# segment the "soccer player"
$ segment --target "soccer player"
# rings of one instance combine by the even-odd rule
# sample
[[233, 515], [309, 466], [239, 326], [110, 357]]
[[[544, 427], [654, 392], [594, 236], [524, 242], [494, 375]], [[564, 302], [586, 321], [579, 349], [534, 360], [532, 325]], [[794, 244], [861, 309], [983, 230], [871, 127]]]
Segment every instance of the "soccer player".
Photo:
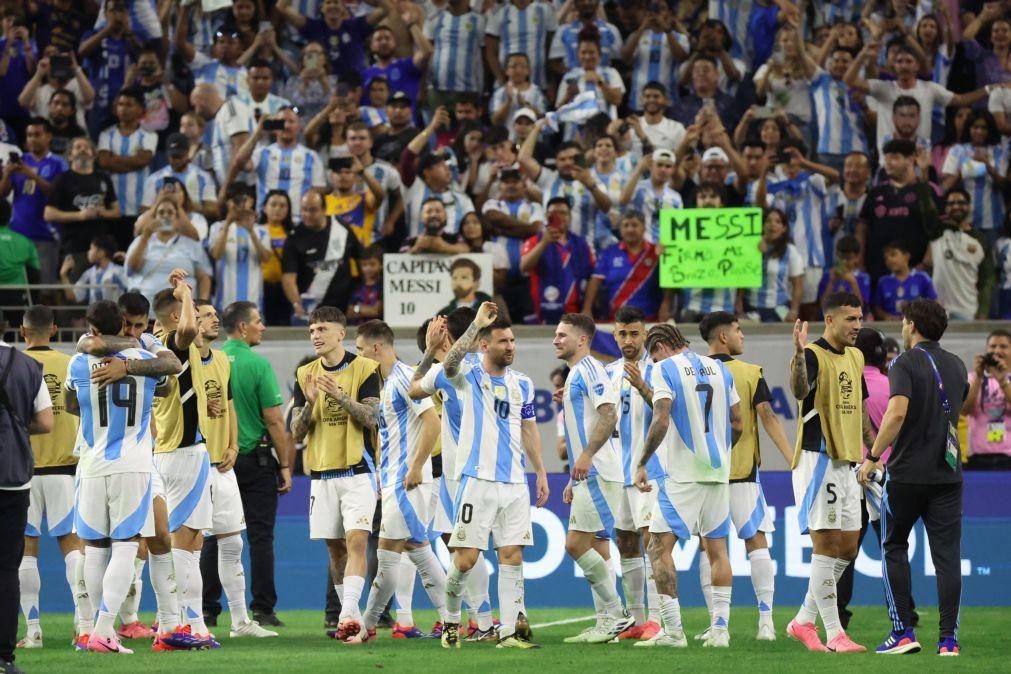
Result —
[[[796, 322], [793, 333], [795, 352], [790, 363], [791, 390], [801, 405], [799, 415], [802, 423], [792, 464], [795, 501], [799, 506], [800, 533], [810, 533], [812, 544], [811, 570], [808, 590], [801, 608], [787, 628], [787, 634], [813, 651], [864, 652], [866, 648], [853, 642], [840, 625], [835, 586], [845, 569], [857, 557], [861, 514], [861, 491], [851, 464], [862, 460], [862, 445], [873, 447], [874, 436], [863, 401], [868, 392], [863, 378], [863, 354], [854, 346], [862, 323], [861, 299], [847, 292], [828, 295], [823, 304], [825, 327], [822, 337], [807, 345], [807, 323]], [[820, 614], [826, 633], [827, 643], [821, 643], [815, 622]]]
[[[65, 388], [72, 393], [65, 398], [67, 412], [81, 416], [80, 448], [81, 452], [75, 526], [78, 535], [86, 541], [85, 580], [89, 597], [101, 597], [97, 621], [87, 643], [87, 651], [129, 654], [133, 651], [121, 645], [114, 626], [115, 617], [132, 584], [139, 537], [153, 535], [154, 524], [151, 503], [151, 410], [157, 382], [154, 378], [131, 375], [107, 387], [100, 387], [92, 382], [90, 370], [102, 362], [98, 357], [75, 353], [69, 362]], [[123, 326], [118, 306], [110, 301], [100, 301], [88, 307], [87, 320], [94, 334], [117, 334]], [[154, 359], [153, 354], [140, 349], [127, 349], [116, 354], [119, 358]]]
[[612, 439], [618, 420], [617, 405], [618, 395], [602, 364], [590, 355], [590, 344], [595, 331], [593, 319], [581, 314], [566, 314], [561, 317], [553, 342], [557, 357], [567, 363], [571, 370], [563, 389], [563, 399], [566, 441], [572, 474], [563, 496], [563, 502], [571, 504], [569, 527], [566, 539], [566, 550], [581, 568], [591, 587], [598, 616], [597, 624], [578, 635], [566, 639], [566, 643], [606, 643], [634, 625], [636, 620], [624, 609], [616, 591], [615, 573], [609, 558], [609, 542], [614, 526], [614, 512], [620, 503], [623, 480], [620, 451]]
[[48, 535], [56, 539], [64, 558], [66, 578], [74, 600], [77, 630], [84, 634], [91, 633], [92, 609], [86, 593], [78, 593], [77, 566], [82, 557], [80, 540], [72, 529], [74, 512], [75, 476], [78, 460], [74, 452], [79, 420], [67, 412], [64, 402], [64, 385], [70, 357], [51, 348], [50, 341], [56, 332], [55, 318], [51, 308], [36, 304], [25, 311], [20, 333], [26, 344], [25, 354], [39, 363], [52, 400], [55, 427], [51, 433], [30, 436], [35, 465], [30, 490], [30, 502], [25, 533], [25, 547], [19, 570], [21, 608], [26, 620], [26, 636], [18, 643], [17, 648], [42, 648], [43, 635], [40, 623], [40, 602], [41, 578], [38, 567], [38, 554], [43, 515], [47, 519]]
[[404, 552], [417, 569], [430, 599], [444, 622], [446, 575], [435, 554], [428, 539], [433, 482], [430, 455], [439, 434], [439, 420], [431, 399], [413, 400], [407, 394], [414, 374], [413, 369], [398, 359], [394, 347], [394, 334], [387, 324], [378, 320], [371, 320], [357, 327], [356, 347], [359, 355], [377, 362], [384, 382], [379, 411], [379, 428], [380, 448], [379, 475], [382, 494], [382, 517], [377, 554], [378, 570], [368, 600], [361, 631], [347, 639], [347, 643], [360, 644], [374, 637], [380, 617], [397, 586], [402, 569], [401, 560]]
[[207, 574], [202, 570], [216, 563], [218, 577], [227, 597], [231, 621], [229, 636], [233, 638], [246, 637], [263, 638], [277, 636], [276, 632], [264, 629], [247, 616], [245, 575], [242, 563], [242, 531], [245, 527], [245, 517], [233, 467], [238, 454], [238, 428], [230, 381], [230, 361], [224, 352], [210, 348], [220, 331], [220, 319], [214, 306], [206, 300], [196, 300], [198, 335], [193, 342], [200, 356], [200, 367], [193, 373], [195, 384], [205, 391], [207, 405], [199, 407], [200, 426], [205, 437], [210, 464], [209, 479], [213, 523], [206, 533], [217, 542], [212, 548], [216, 555], [201, 561], [201, 577]]
[[[446, 355], [442, 371], [459, 394], [461, 406], [459, 445], [462, 475], [456, 498], [457, 508], [453, 538], [456, 543], [446, 585], [447, 616], [442, 636], [443, 648], [460, 648], [459, 626], [463, 595], [470, 571], [487, 548], [489, 535], [493, 535], [498, 552], [500, 627], [497, 648], [536, 649], [534, 644], [516, 635], [517, 618], [524, 601], [522, 548], [533, 543], [530, 515], [530, 497], [526, 483], [524, 451], [532, 463], [536, 476], [536, 506], [546, 503], [549, 493], [533, 406], [535, 388], [529, 377], [511, 368], [515, 354], [515, 339], [509, 321], [499, 318], [497, 304], [485, 301], [480, 307], [473, 322]], [[477, 340], [482, 356], [479, 363], [463, 363], [465, 356]]]
[[[441, 401], [441, 450], [443, 476], [440, 488], [440, 512], [436, 512], [435, 529], [443, 532], [443, 539], [450, 551], [454, 548], [451, 534], [455, 525], [455, 504], [463, 466], [459, 458], [458, 444], [461, 428], [462, 405], [459, 393], [446, 376], [442, 363], [455, 342], [461, 338], [474, 320], [476, 312], [468, 307], [460, 307], [446, 317], [434, 317], [426, 330], [426, 349], [415, 373], [409, 393], [414, 400], [432, 395]], [[465, 598], [468, 607], [469, 619], [467, 641], [492, 641], [498, 638], [494, 628], [489, 595], [489, 576], [482, 552], [470, 572]], [[517, 620], [517, 634], [528, 641], [532, 636], [523, 608]], [[481, 358], [471, 350], [464, 357], [464, 363], [476, 364]]]
[[[744, 352], [744, 336], [736, 315], [725, 312], [715, 312], [705, 315], [699, 325], [701, 336], [709, 344], [709, 357], [722, 362], [733, 377], [735, 387], [741, 399], [742, 432], [731, 451], [730, 494], [730, 516], [739, 538], [744, 541], [751, 568], [751, 578], [758, 603], [759, 617], [757, 640], [776, 641], [772, 616], [775, 576], [774, 565], [769, 552], [766, 534], [775, 531], [772, 515], [766, 502], [758, 474], [761, 457], [758, 432], [758, 420], [788, 463], [792, 462], [794, 452], [788, 442], [784, 428], [771, 406], [771, 394], [761, 367], [735, 358]], [[712, 592], [711, 569], [707, 555], [700, 555], [700, 579], [707, 604], [711, 608]]]
[[728, 555], [730, 448], [742, 431], [739, 397], [729, 370], [719, 361], [693, 352], [678, 328], [663, 323], [650, 329], [644, 346], [655, 363], [649, 380], [653, 391], [653, 415], [636, 473], [635, 484], [642, 491], [652, 491], [646, 467], [663, 441], [665, 445], [665, 479], [657, 497], [650, 523], [650, 553], [660, 601], [663, 629], [650, 640], [637, 642], [636, 646], [686, 647], [677, 593], [677, 576], [672, 557], [675, 542], [697, 535], [705, 540], [705, 551], [712, 569], [712, 606], [710, 635], [703, 645], [710, 647], [729, 647], [728, 629], [732, 576]]
[[376, 362], [347, 352], [343, 345], [347, 322], [344, 313], [335, 307], [323, 305], [309, 315], [309, 335], [314, 351], [320, 357], [297, 369], [291, 429], [294, 441], [306, 443], [305, 463], [310, 471], [310, 539], [325, 539], [330, 562], [330, 571], [341, 606], [338, 628], [330, 636], [341, 641], [358, 634], [362, 628], [360, 605], [367, 565], [366, 547], [373, 520], [377, 497], [374, 479], [374, 437], [378, 424], [381, 383]]
[[[621, 557], [622, 583], [628, 610], [637, 623], [618, 637], [629, 639], [650, 639], [660, 631], [660, 606], [649, 558], [644, 559], [643, 548], [649, 544], [649, 522], [658, 491], [640, 492], [633, 483], [635, 467], [639, 463], [646, 433], [652, 418], [652, 390], [648, 384], [653, 363], [644, 349], [646, 334], [645, 318], [639, 308], [624, 306], [615, 313], [614, 337], [623, 357], [612, 362], [605, 369], [618, 392], [620, 409], [617, 432], [621, 450], [621, 463], [624, 483], [615, 525], [617, 546]], [[658, 456], [654, 455], [647, 467], [648, 478], [655, 487], [663, 477], [663, 470]], [[646, 616], [647, 598], [649, 612]]]

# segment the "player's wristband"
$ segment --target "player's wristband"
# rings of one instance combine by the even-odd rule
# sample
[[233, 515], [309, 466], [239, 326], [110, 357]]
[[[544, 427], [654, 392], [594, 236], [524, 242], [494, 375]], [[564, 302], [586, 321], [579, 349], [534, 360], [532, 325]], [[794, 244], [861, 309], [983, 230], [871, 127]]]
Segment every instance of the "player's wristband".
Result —
[[879, 456], [877, 457], [875, 456], [870, 452], [869, 451], [865, 459], [873, 463], [876, 463], [880, 461], [880, 457]]

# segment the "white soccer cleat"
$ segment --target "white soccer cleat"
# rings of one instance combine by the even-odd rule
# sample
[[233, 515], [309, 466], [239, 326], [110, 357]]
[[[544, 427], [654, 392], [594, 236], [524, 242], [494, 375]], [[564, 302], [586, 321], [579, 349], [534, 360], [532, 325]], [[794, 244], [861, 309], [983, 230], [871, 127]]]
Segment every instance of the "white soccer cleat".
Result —
[[711, 627], [707, 626], [705, 630], [701, 633], [697, 634], [692, 638], [697, 641], [707, 641], [710, 635]]
[[760, 620], [758, 627], [758, 631], [756, 636], [756, 640], [761, 641], [776, 641], [777, 638], [774, 626], [770, 618], [769, 620]]
[[43, 643], [42, 632], [37, 632], [27, 633], [24, 638], [17, 643], [17, 648], [24, 649], [39, 649], [43, 648]]
[[704, 647], [713, 648], [728, 648], [730, 644], [730, 636], [728, 630], [724, 628], [717, 628], [715, 629], [711, 629], [709, 637], [703, 644]]
[[276, 637], [279, 633], [262, 628], [256, 621], [247, 619], [243, 624], [232, 625], [229, 634], [230, 638], [242, 638], [246, 637], [261, 638]]
[[585, 629], [578, 634], [564, 639], [562, 643], [586, 643], [588, 635], [599, 627], [595, 625]]
[[632, 645], [635, 647], [660, 647], [687, 648], [688, 642], [684, 632], [680, 631], [672, 634], [662, 630], [649, 639], [637, 641]]
[[626, 611], [622, 615], [616, 616], [608, 616], [601, 625], [594, 629], [586, 638], [586, 643], [605, 643], [616, 641], [619, 634], [635, 624], [634, 618]]

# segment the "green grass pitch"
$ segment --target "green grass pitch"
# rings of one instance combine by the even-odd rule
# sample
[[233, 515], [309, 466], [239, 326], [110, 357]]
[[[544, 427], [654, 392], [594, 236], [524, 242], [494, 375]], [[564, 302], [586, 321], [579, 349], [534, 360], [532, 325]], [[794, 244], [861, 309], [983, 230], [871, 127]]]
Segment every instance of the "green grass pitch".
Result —
[[[44, 649], [17, 652], [17, 663], [28, 673], [127, 672], [131, 674], [205, 672], [300, 674], [304, 672], [362, 671], [429, 672], [442, 671], [511, 672], [641, 672], [663, 671], [756, 673], [761, 672], [889, 672], [1011, 672], [1007, 635], [1011, 632], [1011, 608], [971, 608], [962, 610], [960, 633], [963, 656], [943, 659], [935, 654], [937, 612], [933, 607], [922, 609], [918, 637], [925, 648], [920, 654], [906, 656], [846, 655], [806, 652], [800, 644], [787, 638], [783, 631], [795, 608], [778, 606], [776, 613], [778, 642], [755, 642], [756, 610], [745, 607], [733, 609], [731, 619], [731, 649], [712, 652], [692, 640], [687, 649], [637, 649], [630, 642], [592, 646], [563, 644], [561, 639], [581, 631], [589, 621], [543, 627], [538, 625], [589, 616], [587, 609], [539, 609], [531, 612], [535, 641], [543, 647], [533, 651], [502, 651], [488, 643], [464, 644], [460, 651], [446, 651], [434, 640], [392, 641], [389, 630], [380, 630], [378, 640], [361, 647], [349, 647], [325, 638], [322, 611], [283, 611], [279, 614], [286, 623], [278, 638], [259, 640], [229, 640], [225, 613], [215, 631], [223, 645], [220, 650], [191, 653], [152, 653], [147, 641], [126, 641], [136, 652], [132, 657], [73, 652], [70, 642], [72, 625], [70, 615], [43, 615]], [[884, 607], [857, 607], [848, 633], [871, 650], [887, 635], [889, 625]], [[686, 609], [683, 617], [689, 638], [707, 623], [703, 609]], [[429, 626], [435, 617], [432, 611], [415, 611], [419, 625]]]

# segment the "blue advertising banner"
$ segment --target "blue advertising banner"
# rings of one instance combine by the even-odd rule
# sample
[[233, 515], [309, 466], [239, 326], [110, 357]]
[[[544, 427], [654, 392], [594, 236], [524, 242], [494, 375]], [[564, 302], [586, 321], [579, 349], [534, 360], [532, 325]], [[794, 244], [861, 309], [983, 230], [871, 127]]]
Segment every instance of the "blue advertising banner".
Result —
[[[1006, 497], [1011, 473], [966, 473], [962, 546], [963, 604], [979, 606], [1011, 606], [1011, 502]], [[531, 607], [557, 607], [592, 606], [588, 588], [575, 564], [563, 552], [568, 509], [562, 502], [562, 492], [568, 477], [553, 473], [550, 477], [551, 495], [546, 507], [532, 510], [534, 542], [524, 553], [527, 604]], [[281, 499], [275, 542], [278, 609], [323, 609], [327, 561], [323, 542], [308, 540], [308, 478], [297, 478], [293, 492]], [[788, 605], [800, 604], [807, 587], [811, 552], [809, 536], [800, 534], [789, 473], [776, 471], [762, 474], [763, 490], [774, 513], [776, 530], [771, 537], [771, 552], [776, 564], [776, 603]], [[43, 612], [72, 612], [62, 559], [53, 538], [42, 536], [40, 555]], [[875, 605], [883, 602], [879, 542], [870, 530], [856, 563], [854, 605]], [[921, 606], [937, 604], [934, 571], [922, 525], [916, 527], [911, 536], [909, 549], [914, 595]], [[675, 562], [680, 573], [679, 589], [682, 605], [703, 605], [697, 574], [698, 544], [694, 540], [680, 542], [675, 550]], [[731, 538], [730, 553], [735, 578], [734, 605], [749, 605], [755, 600], [749, 576], [749, 565], [742, 540]], [[142, 609], [154, 610], [153, 594], [146, 578]], [[427, 596], [419, 589], [415, 595], [416, 606], [428, 606]], [[448, 554], [440, 541], [437, 549], [444, 564], [448, 562]], [[491, 585], [493, 604], [497, 604], [494, 578]], [[617, 567], [617, 551], [612, 547], [612, 556]]]

